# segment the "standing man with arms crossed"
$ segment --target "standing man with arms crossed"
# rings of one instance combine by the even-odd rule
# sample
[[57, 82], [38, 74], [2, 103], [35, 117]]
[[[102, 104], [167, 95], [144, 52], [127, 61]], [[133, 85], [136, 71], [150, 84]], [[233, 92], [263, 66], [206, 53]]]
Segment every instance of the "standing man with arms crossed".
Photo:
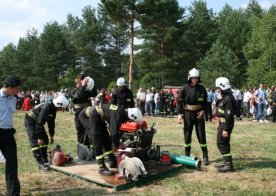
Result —
[[232, 94], [231, 87], [230, 83], [228, 79], [224, 77], [219, 77], [221, 78], [216, 79], [216, 83], [215, 83], [218, 90], [218, 93], [221, 95], [219, 100], [217, 100], [216, 106], [216, 116], [217, 114], [219, 124], [217, 128], [217, 146], [224, 159], [224, 162], [219, 163], [215, 164], [215, 167], [217, 167], [218, 172], [231, 172], [234, 170], [232, 161], [232, 157], [230, 149], [230, 138], [234, 125], [234, 116], [236, 112], [236, 101], [233, 95]]
[[187, 84], [182, 87], [180, 91], [177, 106], [178, 114], [179, 114], [178, 118], [179, 122], [184, 117], [184, 135], [185, 145], [184, 143], [185, 151], [185, 156], [190, 156], [192, 134], [193, 128], [195, 125], [196, 133], [201, 148], [203, 153], [203, 165], [209, 165], [208, 152], [206, 138], [205, 126], [204, 115], [204, 110], [206, 110], [207, 94], [206, 90], [205, 90], [204, 86], [200, 85], [200, 80], [199, 71], [194, 68], [189, 71], [188, 79]]
[[16, 131], [13, 127], [13, 114], [16, 110], [16, 104], [17, 100], [15, 96], [19, 91], [21, 82], [19, 78], [13, 76], [5, 79], [4, 83], [4, 87], [0, 89], [0, 148], [6, 160], [6, 166], [5, 170], [7, 190], [9, 196], [20, 196], [20, 183], [18, 179], [18, 172], [17, 151], [17, 147], [14, 135]]

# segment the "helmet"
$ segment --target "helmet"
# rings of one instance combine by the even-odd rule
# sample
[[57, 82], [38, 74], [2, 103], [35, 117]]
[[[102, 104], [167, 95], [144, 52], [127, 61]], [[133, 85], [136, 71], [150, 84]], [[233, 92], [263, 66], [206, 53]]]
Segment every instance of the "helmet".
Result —
[[199, 74], [199, 70], [198, 70], [194, 68], [193, 69], [189, 71], [188, 77], [188, 81], [191, 77], [200, 77]]
[[54, 99], [53, 100], [53, 105], [54, 103], [55, 107], [60, 108], [65, 108], [69, 105], [69, 101], [68, 100], [65, 96], [61, 95], [59, 95], [59, 96]]
[[217, 78], [215, 83], [216, 87], [222, 88], [220, 89], [223, 90], [223, 91], [231, 88], [231, 87], [230, 83], [228, 79], [224, 77], [221, 77]]
[[87, 76], [89, 77], [85, 77], [84, 80], [88, 80], [87, 86], [84, 88], [87, 90], [92, 90], [94, 87], [94, 81], [91, 77]]
[[55, 151], [54, 151], [52, 155], [52, 164], [55, 166], [63, 166], [65, 163], [65, 154], [61, 151], [57, 151], [59, 150]]
[[129, 119], [131, 119], [137, 122], [140, 122], [142, 119], [142, 115], [141, 111], [137, 108], [128, 108], [128, 115]]
[[117, 79], [117, 86], [124, 86], [125, 84], [125, 79], [122, 77], [121, 77]]

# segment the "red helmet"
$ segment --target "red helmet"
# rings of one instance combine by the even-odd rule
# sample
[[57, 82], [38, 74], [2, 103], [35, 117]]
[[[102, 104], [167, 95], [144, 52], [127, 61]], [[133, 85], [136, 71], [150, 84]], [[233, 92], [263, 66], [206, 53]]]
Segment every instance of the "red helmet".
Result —
[[63, 166], [65, 163], [66, 157], [65, 159], [65, 154], [61, 151], [55, 151], [53, 155], [52, 162], [53, 165], [58, 166]]

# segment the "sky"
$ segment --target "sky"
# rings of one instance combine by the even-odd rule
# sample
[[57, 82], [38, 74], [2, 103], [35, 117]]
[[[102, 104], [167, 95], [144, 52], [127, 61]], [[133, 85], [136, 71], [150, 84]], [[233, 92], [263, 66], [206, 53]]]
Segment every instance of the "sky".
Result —
[[[43, 28], [46, 23], [56, 21], [60, 24], [66, 23], [66, 16], [70, 13], [74, 16], [81, 17], [82, 10], [85, 6], [90, 5], [96, 8], [100, 0], [0, 0], [0, 51], [5, 46], [10, 43], [17, 45], [18, 41], [20, 37], [26, 37], [27, 31], [33, 29], [31, 28], [37, 29], [40, 34], [43, 30]], [[235, 9], [241, 8], [245, 8], [250, 0], [206, 0], [208, 9], [212, 8], [214, 12], [219, 12], [227, 2], [230, 6]], [[258, 2], [262, 8], [267, 9], [273, 4], [276, 4], [276, 0], [258, 0]], [[190, 6], [193, 0], [178, 0], [181, 7], [186, 7]]]

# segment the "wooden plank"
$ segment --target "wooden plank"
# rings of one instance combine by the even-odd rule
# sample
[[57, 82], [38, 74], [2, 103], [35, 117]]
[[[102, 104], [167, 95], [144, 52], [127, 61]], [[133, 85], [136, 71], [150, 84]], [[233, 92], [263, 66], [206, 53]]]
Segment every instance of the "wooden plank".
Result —
[[[174, 171], [177, 171], [183, 168], [183, 165], [174, 164], [167, 166], [148, 166], [145, 163], [146, 170], [149, 174], [145, 177], [141, 177], [138, 181], [131, 181], [127, 182], [122, 179], [116, 179], [115, 176], [105, 176], [98, 173], [98, 165], [95, 160], [91, 161], [85, 161], [76, 159], [69, 164], [67, 164], [61, 167], [51, 165], [50, 167], [54, 170], [60, 172], [64, 173], [70, 176], [82, 179], [104, 186], [111, 188], [115, 191], [124, 190], [137, 186], [143, 185], [155, 180], [165, 177], [165, 175], [170, 173]], [[116, 173], [118, 173], [118, 170], [112, 169]]]

